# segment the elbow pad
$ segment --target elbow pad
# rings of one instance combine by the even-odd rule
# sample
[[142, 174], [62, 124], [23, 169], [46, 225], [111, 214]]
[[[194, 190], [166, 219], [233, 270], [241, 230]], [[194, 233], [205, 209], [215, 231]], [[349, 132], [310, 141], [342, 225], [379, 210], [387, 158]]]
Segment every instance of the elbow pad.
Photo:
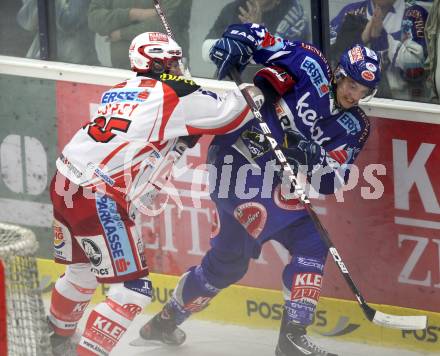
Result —
[[270, 66], [262, 69], [258, 71], [255, 75], [254, 80], [254, 84], [261, 89], [264, 94], [276, 92], [277, 96], [282, 96], [286, 93], [292, 89], [295, 84], [295, 80], [287, 71], [280, 67], [276, 66]]

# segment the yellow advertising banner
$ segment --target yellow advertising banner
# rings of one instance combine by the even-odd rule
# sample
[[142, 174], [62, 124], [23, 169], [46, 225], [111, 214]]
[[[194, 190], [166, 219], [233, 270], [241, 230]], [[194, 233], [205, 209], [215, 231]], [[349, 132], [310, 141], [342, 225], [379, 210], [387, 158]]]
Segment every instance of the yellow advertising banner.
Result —
[[[386, 305], [371, 305], [382, 312], [400, 315], [428, 315], [429, 325], [426, 330], [414, 331], [405, 331], [380, 327], [368, 321], [355, 301], [321, 297], [311, 330], [314, 334], [348, 341], [365, 343], [374, 345], [413, 350], [435, 352], [440, 352], [440, 313], [436, 313]], [[282, 314], [283, 299], [280, 291], [234, 285], [222, 291], [212, 302], [210, 306], [193, 317], [222, 323], [242, 325], [257, 328], [268, 328], [275, 329], [279, 327]], [[179, 277], [151, 273], [150, 277], [153, 284], [153, 302], [147, 309], [148, 313], [158, 312], [171, 295]], [[63, 274], [64, 266], [56, 264], [49, 260], [39, 259], [38, 264], [41, 283], [45, 296], [49, 295], [51, 288], [59, 275]], [[106, 287], [104, 284], [94, 295], [91, 303], [96, 303], [104, 299]]]

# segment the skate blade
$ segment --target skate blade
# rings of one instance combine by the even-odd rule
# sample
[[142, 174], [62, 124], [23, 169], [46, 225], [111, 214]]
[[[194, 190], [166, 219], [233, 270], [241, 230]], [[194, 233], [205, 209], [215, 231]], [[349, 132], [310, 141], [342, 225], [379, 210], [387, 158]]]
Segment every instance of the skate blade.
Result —
[[164, 344], [159, 341], [155, 340], [147, 340], [140, 337], [137, 338], [129, 342], [130, 347], [131, 346], [140, 347], [152, 347], [155, 349], [162, 347]]

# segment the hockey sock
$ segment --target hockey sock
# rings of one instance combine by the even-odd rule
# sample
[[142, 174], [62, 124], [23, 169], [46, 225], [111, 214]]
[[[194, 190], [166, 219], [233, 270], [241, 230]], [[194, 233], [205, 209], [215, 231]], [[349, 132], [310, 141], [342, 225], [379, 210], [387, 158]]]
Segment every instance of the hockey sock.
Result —
[[220, 290], [212, 285], [208, 282], [204, 273], [203, 268], [201, 265], [191, 267], [186, 273], [182, 275], [174, 291], [173, 296], [168, 303], [173, 309], [175, 313], [174, 317], [177, 325], [179, 325], [191, 315], [192, 313], [200, 311], [207, 307], [210, 300], [218, 294]]
[[122, 283], [115, 284], [111, 285], [107, 299], [94, 308], [88, 318], [86, 326], [77, 348], [77, 352], [79, 356], [83, 356], [100, 355], [104, 356], [109, 354], [127, 330], [136, 315], [142, 312], [143, 308], [151, 302], [152, 292], [151, 282], [145, 278]]
[[68, 267], [65, 274], [60, 277], [55, 284], [52, 293], [49, 319], [56, 334], [63, 336], [72, 336], [75, 332], [78, 322], [81, 318], [97, 286], [96, 278], [92, 275], [89, 279], [81, 282], [76, 280], [75, 275]]
[[304, 326], [311, 325], [314, 313], [320, 296], [323, 276], [324, 260], [299, 256], [295, 256], [290, 264], [284, 269], [283, 276], [285, 304], [285, 310], [287, 314], [287, 320]]

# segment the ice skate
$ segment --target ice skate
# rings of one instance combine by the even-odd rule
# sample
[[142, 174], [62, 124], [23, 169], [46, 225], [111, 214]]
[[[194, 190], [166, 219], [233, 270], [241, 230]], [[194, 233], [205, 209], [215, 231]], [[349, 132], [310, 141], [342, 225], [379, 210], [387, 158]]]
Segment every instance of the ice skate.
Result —
[[166, 305], [161, 312], [157, 314], [148, 322], [140, 329], [140, 336], [142, 340], [146, 340], [159, 341], [165, 344], [174, 346], [178, 346], [182, 344], [186, 339], [186, 335], [184, 331], [177, 326], [174, 316], [174, 313], [171, 306]]
[[287, 322], [286, 317], [284, 316], [279, 336], [278, 343], [276, 347], [276, 356], [300, 356], [304, 355], [313, 356], [338, 356], [336, 354], [326, 351], [315, 344], [307, 335], [306, 328], [303, 326], [291, 322]]
[[76, 349], [77, 345], [73, 342], [72, 337], [66, 337], [58, 335], [54, 333], [50, 336], [50, 340], [52, 348], [52, 352], [53, 356], [77, 356]]
[[79, 337], [75, 334], [74, 336], [62, 336], [55, 333], [51, 323], [48, 319], [48, 324], [52, 354], [54, 356], [77, 356], [76, 349], [77, 345], [79, 341]]

